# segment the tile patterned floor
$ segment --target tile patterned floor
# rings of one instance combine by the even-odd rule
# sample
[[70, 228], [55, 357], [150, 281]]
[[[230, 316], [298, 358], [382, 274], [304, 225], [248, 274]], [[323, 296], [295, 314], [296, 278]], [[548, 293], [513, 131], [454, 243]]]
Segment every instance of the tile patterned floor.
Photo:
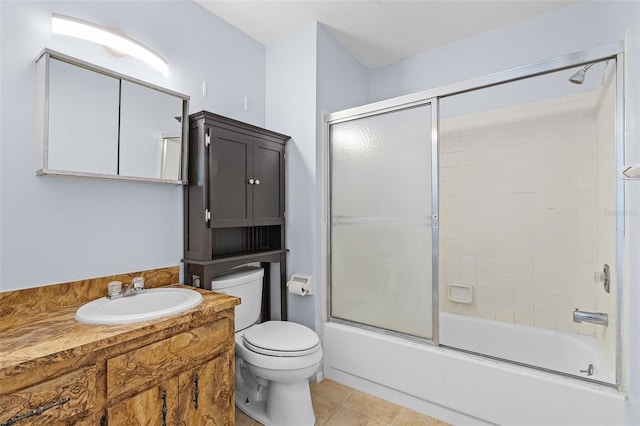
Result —
[[[448, 426], [448, 423], [439, 420], [422, 414], [366, 393], [362, 392], [328, 379], [311, 385], [312, 400], [316, 419], [316, 426], [379, 426], [383, 425], [392, 426]], [[262, 425], [250, 418], [236, 408], [236, 426], [257, 426]]]

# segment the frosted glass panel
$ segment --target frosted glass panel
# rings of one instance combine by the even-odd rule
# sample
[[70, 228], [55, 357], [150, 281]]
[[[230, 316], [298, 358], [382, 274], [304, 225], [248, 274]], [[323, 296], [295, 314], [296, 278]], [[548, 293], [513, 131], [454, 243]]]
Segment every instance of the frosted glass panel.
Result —
[[386, 218], [411, 218], [423, 221], [430, 217], [431, 192], [430, 119], [429, 107], [409, 109], [337, 124], [331, 126], [333, 183], [332, 190], [332, 215], [337, 216], [348, 216]]
[[428, 339], [432, 337], [432, 302], [431, 161], [431, 106], [422, 106], [335, 124], [330, 128], [331, 172], [331, 313], [332, 317], [351, 321]]

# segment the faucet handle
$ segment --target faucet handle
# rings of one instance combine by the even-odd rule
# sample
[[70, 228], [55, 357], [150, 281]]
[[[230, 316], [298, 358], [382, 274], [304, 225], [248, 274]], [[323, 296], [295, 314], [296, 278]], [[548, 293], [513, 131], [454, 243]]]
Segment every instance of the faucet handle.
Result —
[[144, 289], [144, 285], [145, 281], [144, 277], [135, 277], [132, 282], [134, 289], [139, 290], [140, 290]]
[[120, 281], [112, 281], [108, 283], [108, 295], [111, 296], [116, 296], [120, 294], [122, 290], [122, 282]]

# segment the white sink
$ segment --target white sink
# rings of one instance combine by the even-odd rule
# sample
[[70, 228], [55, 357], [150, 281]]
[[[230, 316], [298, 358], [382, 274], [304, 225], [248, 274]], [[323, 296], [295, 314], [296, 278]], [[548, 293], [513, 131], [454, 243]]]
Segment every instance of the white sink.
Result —
[[156, 288], [154, 289], [146, 289], [138, 294], [111, 300], [105, 297], [97, 299], [82, 306], [76, 311], [75, 318], [78, 322], [97, 325], [110, 324], [125, 324], [155, 319], [185, 311], [200, 304], [203, 296], [198, 292], [193, 290], [180, 288]]

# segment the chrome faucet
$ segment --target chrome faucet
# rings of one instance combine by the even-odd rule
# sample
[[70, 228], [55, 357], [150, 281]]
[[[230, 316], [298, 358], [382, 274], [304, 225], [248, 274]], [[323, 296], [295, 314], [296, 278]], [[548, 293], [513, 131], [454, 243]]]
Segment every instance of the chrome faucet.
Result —
[[608, 326], [608, 313], [579, 311], [576, 307], [573, 314], [573, 321], [577, 323], [588, 322], [590, 323], [603, 325]]
[[132, 283], [127, 285], [123, 290], [122, 287], [122, 283], [118, 281], [110, 282], [108, 285], [108, 293], [106, 297], [109, 299], [114, 299], [131, 296], [141, 293], [144, 289], [144, 277], [137, 277], [133, 279]]
[[134, 286], [136, 285], [132, 282], [132, 283], [126, 286], [122, 291], [122, 297], [125, 297], [137, 294], [141, 291], [143, 290], [143, 288]]

